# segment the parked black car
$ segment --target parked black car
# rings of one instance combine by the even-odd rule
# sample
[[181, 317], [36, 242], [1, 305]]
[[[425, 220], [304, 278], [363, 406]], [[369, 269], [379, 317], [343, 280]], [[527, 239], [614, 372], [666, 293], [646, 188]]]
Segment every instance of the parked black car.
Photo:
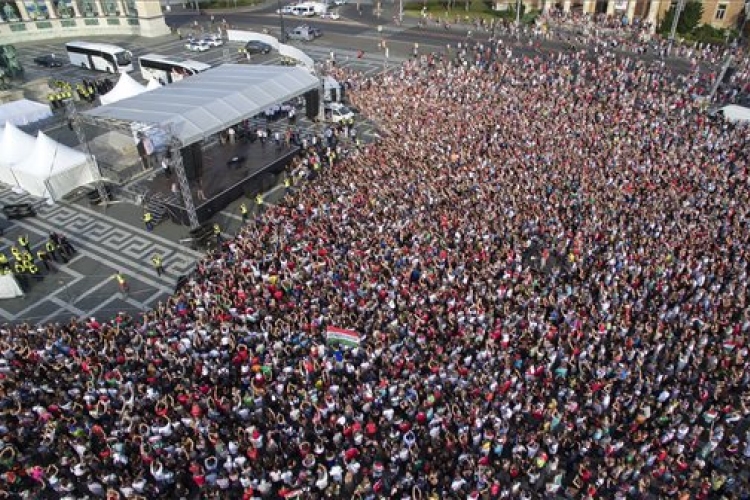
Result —
[[57, 68], [63, 66], [63, 59], [59, 58], [54, 54], [46, 54], [34, 58], [33, 62], [37, 64], [37, 65], [49, 68]]
[[268, 54], [272, 50], [272, 46], [264, 42], [257, 40], [251, 40], [246, 43], [245, 48], [246, 51], [251, 54]]

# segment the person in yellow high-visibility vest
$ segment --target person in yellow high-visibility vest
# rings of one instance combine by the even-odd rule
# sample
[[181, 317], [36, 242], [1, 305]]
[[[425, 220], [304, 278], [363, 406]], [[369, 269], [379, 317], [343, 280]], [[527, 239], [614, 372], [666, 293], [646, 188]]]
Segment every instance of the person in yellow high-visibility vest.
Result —
[[24, 263], [24, 266], [27, 272], [31, 275], [38, 275], [39, 273], [39, 268], [34, 264], [33, 260], [29, 260]]
[[154, 254], [151, 260], [154, 268], [159, 276], [161, 276], [164, 272], [163, 262], [161, 256], [158, 254]]
[[118, 285], [119, 290], [124, 294], [125, 294], [129, 291], [129, 287], [127, 283], [126, 279], [124, 275], [118, 271], [117, 271], [115, 275], [113, 277], [117, 283]]
[[0, 252], [0, 270], [5, 270], [10, 269], [9, 261], [8, 260], [7, 256], [3, 253]]
[[291, 177], [286, 177], [284, 180], [285, 194], [289, 194], [291, 190], [292, 185], [292, 181]]
[[223, 239], [220, 225], [218, 223], [214, 223], [216, 224], [213, 224], [213, 232], [216, 239], [217, 246], [219, 247], [223, 244]]
[[56, 244], [50, 238], [45, 245], [45, 247], [46, 251], [53, 261], [58, 262], [58, 254], [57, 252], [58, 248]]
[[240, 204], [240, 212], [242, 219], [243, 224], [247, 223], [248, 215], [248, 209], [245, 203]]
[[22, 248], [27, 252], [31, 253], [31, 249], [29, 239], [27, 235], [22, 235], [18, 237], [18, 242], [20, 247]]
[[151, 232], [153, 229], [153, 217], [151, 213], [150, 212], [146, 212], [143, 216], [143, 221], [145, 225], [147, 231]]
[[40, 263], [44, 265], [47, 271], [51, 271], [52, 269], [50, 262], [51, 260], [50, 256], [49, 256], [45, 250], [41, 249], [39, 249], [36, 253], [37, 257], [40, 262]]

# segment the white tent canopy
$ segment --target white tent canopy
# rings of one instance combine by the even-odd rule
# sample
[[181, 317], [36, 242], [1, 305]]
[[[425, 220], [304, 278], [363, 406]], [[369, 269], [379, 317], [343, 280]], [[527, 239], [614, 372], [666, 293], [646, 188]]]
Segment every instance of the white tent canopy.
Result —
[[738, 105], [728, 105], [723, 107], [719, 110], [722, 114], [726, 120], [733, 122], [750, 122], [750, 108]]
[[0, 131], [0, 182], [13, 186], [16, 186], [16, 180], [11, 169], [11, 167], [25, 159], [30, 155], [34, 148], [36, 143], [36, 139], [20, 130], [9, 121]]
[[192, 144], [264, 111], [271, 106], [282, 103], [311, 90], [319, 89], [319, 79], [303, 68], [256, 65], [225, 64], [174, 83], [133, 97], [108, 106], [104, 106], [85, 112], [84, 116], [98, 120], [112, 120], [143, 123], [165, 128], [171, 128], [171, 133], [184, 145]]
[[156, 79], [152, 79], [150, 80], [149, 80], [146, 86], [146, 90], [149, 91], [157, 89], [162, 87], [162, 86]]
[[18, 126], [28, 124], [53, 116], [49, 105], [42, 104], [37, 102], [25, 99], [10, 102], [0, 105], [0, 123], [4, 123], [9, 122]]
[[0, 299], [10, 299], [22, 296], [24, 295], [22, 290], [18, 284], [13, 274], [5, 274], [0, 276]]
[[58, 200], [74, 189], [89, 184], [98, 180], [94, 175], [87, 156], [82, 152], [56, 142], [40, 131], [37, 137], [33, 151], [27, 159], [15, 165], [12, 169], [19, 186], [33, 196], [48, 198]]
[[139, 83], [126, 73], [122, 73], [116, 85], [108, 92], [100, 97], [102, 105], [108, 105], [118, 101], [132, 97], [144, 92], [148, 89], [143, 85]]

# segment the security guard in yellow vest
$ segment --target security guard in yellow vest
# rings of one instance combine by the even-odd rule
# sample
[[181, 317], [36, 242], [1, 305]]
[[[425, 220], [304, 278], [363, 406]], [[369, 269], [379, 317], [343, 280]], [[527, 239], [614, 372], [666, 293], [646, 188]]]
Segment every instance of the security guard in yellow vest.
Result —
[[22, 235], [18, 237], [18, 242], [20, 247], [24, 249], [25, 251], [30, 253], [31, 251], [28, 235]]
[[154, 226], [153, 225], [153, 217], [151, 213], [150, 212], [146, 212], [143, 216], [143, 221], [145, 225], [147, 231], [152, 231]]
[[255, 198], [255, 202], [257, 211], [258, 213], [262, 213], [264, 208], [264, 198], [262, 193], [258, 193]]
[[0, 253], [0, 270], [5, 271], [10, 269], [10, 267], [9, 262], [7, 257], [4, 253]]
[[16, 261], [13, 266], [14, 272], [16, 275], [24, 274], [26, 271], [25, 267], [23, 263], [19, 261]]
[[49, 271], [51, 270], [51, 266], [49, 261], [51, 260], [49, 255], [43, 249], [39, 249], [36, 253], [38, 260], [44, 265], [46, 270]]
[[221, 246], [223, 239], [221, 232], [221, 228], [218, 223], [214, 223], [216, 224], [213, 224], [213, 233], [216, 239], [217, 245], [217, 246]]
[[159, 276], [161, 276], [164, 272], [163, 264], [161, 256], [158, 254], [154, 254], [151, 260], [154, 268]]
[[56, 98], [55, 94], [50, 93], [49, 95], [48, 93], [48, 100], [50, 107], [53, 111], [57, 109], [57, 105]]
[[286, 177], [284, 180], [285, 194], [288, 194], [291, 190], [292, 182], [290, 177]]
[[33, 276], [39, 274], [39, 268], [34, 264], [33, 259], [32, 261], [28, 261], [23, 264], [24, 267], [27, 273]]
[[248, 215], [248, 211], [247, 207], [245, 203], [240, 204], [240, 212], [242, 217], [242, 221], [244, 223], [242, 224], [247, 223]]
[[129, 290], [129, 286], [124, 275], [118, 271], [117, 271], [115, 275], [113, 277], [116, 282], [117, 282], [119, 290], [124, 294], [128, 292]]
[[25, 263], [31, 262], [34, 262], [34, 258], [32, 254], [28, 252], [23, 252], [21, 261]]
[[19, 261], [22, 260], [21, 257], [21, 252], [17, 247], [13, 246], [12, 246], [10, 250], [15, 260]]
[[57, 250], [57, 246], [52, 240], [48, 240], [46, 244], [45, 245], [45, 249], [47, 253], [51, 258], [53, 260], [58, 263]]

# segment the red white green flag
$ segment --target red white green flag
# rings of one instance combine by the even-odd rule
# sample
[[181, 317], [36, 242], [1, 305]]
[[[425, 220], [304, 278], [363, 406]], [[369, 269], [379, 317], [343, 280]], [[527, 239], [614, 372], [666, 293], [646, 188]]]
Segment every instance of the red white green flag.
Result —
[[333, 326], [328, 326], [326, 330], [326, 339], [329, 344], [334, 344], [334, 343], [346, 345], [351, 347], [355, 347], [359, 345], [361, 340], [360, 334], [354, 330], [340, 328]]

